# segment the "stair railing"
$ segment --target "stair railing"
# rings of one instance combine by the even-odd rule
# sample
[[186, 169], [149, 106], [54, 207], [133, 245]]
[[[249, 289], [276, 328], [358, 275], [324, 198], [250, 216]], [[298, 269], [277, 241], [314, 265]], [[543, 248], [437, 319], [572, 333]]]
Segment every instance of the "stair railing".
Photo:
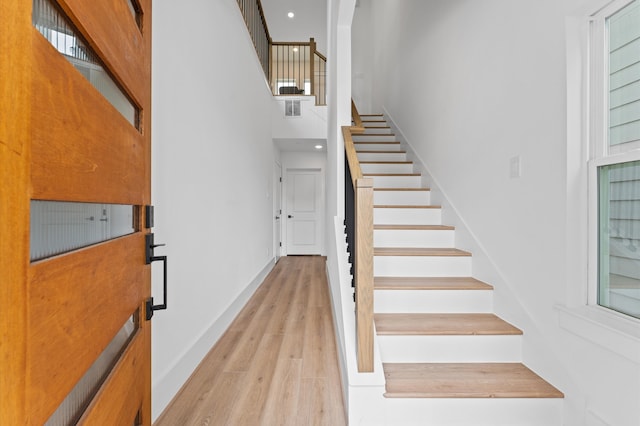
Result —
[[316, 44], [314, 38], [310, 38], [310, 42], [272, 42], [270, 78], [270, 85], [274, 95], [314, 95], [316, 99], [316, 105], [326, 105], [326, 58], [316, 50]]
[[271, 39], [260, 0], [237, 0], [259, 60], [272, 90], [273, 95], [314, 95], [316, 99], [316, 105], [326, 105], [326, 57], [317, 51], [314, 38], [310, 38], [309, 42], [275, 42]]
[[347, 240], [353, 279], [352, 285], [355, 289], [356, 317], [357, 363], [359, 372], [373, 372], [373, 235], [373, 179], [364, 177], [362, 173], [353, 141], [352, 135], [365, 132], [354, 102], [352, 100], [352, 113], [355, 126], [342, 126], [345, 149], [345, 224], [347, 232]]

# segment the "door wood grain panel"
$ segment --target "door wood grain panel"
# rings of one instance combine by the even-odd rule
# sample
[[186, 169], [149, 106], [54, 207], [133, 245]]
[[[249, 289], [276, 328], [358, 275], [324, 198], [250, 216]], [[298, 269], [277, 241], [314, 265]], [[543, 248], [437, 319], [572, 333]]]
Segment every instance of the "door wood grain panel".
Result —
[[36, 56], [40, 58], [33, 66], [33, 114], [40, 118], [32, 125], [32, 182], [34, 199], [139, 204], [143, 203], [139, 184], [145, 179], [144, 157], [147, 150], [145, 138], [60, 54], [35, 29], [33, 46]]
[[136, 309], [144, 295], [142, 286], [144, 275], [140, 265], [144, 265], [144, 234], [138, 233], [50, 259], [34, 263], [30, 269], [30, 287], [28, 305], [29, 336], [27, 384], [32, 393], [29, 398], [34, 403], [30, 409], [37, 423], [48, 418]]
[[[126, 4], [127, 0], [106, 0], [89, 2], [85, 0], [62, 0], [60, 6], [82, 34], [86, 37], [89, 44], [103, 60], [114, 76], [138, 105], [143, 106], [150, 94], [150, 87], [148, 83], [150, 72], [146, 62], [146, 50], [147, 46], [143, 36]], [[148, 1], [142, 1], [140, 5], [144, 12], [149, 8]], [[143, 30], [145, 34], [150, 34], [149, 30], [144, 21]]]

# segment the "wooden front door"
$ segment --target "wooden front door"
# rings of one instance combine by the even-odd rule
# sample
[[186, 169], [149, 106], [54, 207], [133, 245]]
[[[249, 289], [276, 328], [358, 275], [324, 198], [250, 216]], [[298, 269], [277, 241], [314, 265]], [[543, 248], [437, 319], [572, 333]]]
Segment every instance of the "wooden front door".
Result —
[[[42, 425], [52, 418], [61, 419], [59, 407], [71, 412], [66, 421], [101, 425], [150, 424], [150, 322], [145, 320], [145, 302], [150, 294], [150, 267], [145, 264], [145, 206], [150, 204], [150, 104], [151, 0], [29, 0], [0, 2], [0, 291], [0, 425]], [[86, 242], [74, 234], [88, 228], [97, 229]], [[113, 228], [125, 229], [116, 235], [103, 232]], [[111, 212], [123, 213], [116, 218]]]

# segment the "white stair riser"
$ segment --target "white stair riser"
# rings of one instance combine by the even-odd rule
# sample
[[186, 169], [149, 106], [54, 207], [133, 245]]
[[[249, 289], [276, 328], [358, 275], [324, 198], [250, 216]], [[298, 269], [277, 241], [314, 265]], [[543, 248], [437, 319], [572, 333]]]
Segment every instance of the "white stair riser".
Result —
[[393, 134], [385, 135], [387, 134], [373, 135], [370, 134], [366, 135], [352, 135], [353, 142], [393, 142], [397, 141], [397, 137]]
[[400, 224], [423, 225], [437, 225], [441, 224], [441, 208], [374, 208], [374, 224]]
[[470, 256], [374, 256], [374, 276], [437, 277], [445, 277], [470, 276], [472, 271]]
[[379, 123], [381, 124], [376, 124], [374, 125], [378, 127], [366, 127], [364, 133], [365, 135], [370, 134], [382, 134], [391, 133], [391, 129], [388, 127], [382, 127], [386, 125], [383, 123]]
[[422, 185], [421, 176], [364, 176], [367, 177], [373, 177], [374, 183], [374, 188], [420, 188]]
[[491, 313], [493, 308], [493, 291], [489, 290], [375, 290], [374, 297], [374, 313]]
[[429, 205], [431, 201], [430, 198], [430, 191], [374, 191], [374, 205]]
[[359, 161], [406, 161], [406, 153], [366, 153], [358, 152], [357, 155]]
[[377, 173], [413, 173], [413, 163], [392, 163], [386, 164], [382, 163], [378, 164], [365, 164], [361, 163], [360, 165], [362, 172], [366, 174]]
[[[378, 404], [368, 399], [368, 404], [364, 403], [355, 406], [349, 417], [349, 423], [356, 425], [379, 426], [422, 426], [426, 425], [449, 426], [563, 426], [563, 400], [547, 398], [472, 398], [457, 399], [451, 398], [387, 398], [381, 397]], [[359, 398], [355, 394], [354, 399], [359, 402]]]
[[378, 335], [378, 339], [382, 361], [388, 363], [434, 363], [445, 362], [449, 363], [486, 362], [522, 362], [522, 335], [460, 336], [396, 336]]
[[425, 247], [435, 248], [454, 247], [454, 230], [386, 230], [374, 229], [374, 247]]
[[377, 143], [373, 144], [365, 143], [356, 143], [355, 146], [356, 151], [401, 151], [402, 149], [401, 145], [397, 143]]

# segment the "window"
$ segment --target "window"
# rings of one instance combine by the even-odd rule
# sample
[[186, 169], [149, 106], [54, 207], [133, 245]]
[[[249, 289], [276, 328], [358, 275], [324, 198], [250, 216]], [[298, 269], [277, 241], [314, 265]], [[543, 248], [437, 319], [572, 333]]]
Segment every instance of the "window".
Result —
[[589, 165], [590, 227], [592, 234], [590, 238], [590, 303], [598, 305], [640, 319], [640, 0], [615, 0], [592, 17], [590, 25], [590, 84], [589, 97], [590, 111], [589, 130], [590, 148]]

